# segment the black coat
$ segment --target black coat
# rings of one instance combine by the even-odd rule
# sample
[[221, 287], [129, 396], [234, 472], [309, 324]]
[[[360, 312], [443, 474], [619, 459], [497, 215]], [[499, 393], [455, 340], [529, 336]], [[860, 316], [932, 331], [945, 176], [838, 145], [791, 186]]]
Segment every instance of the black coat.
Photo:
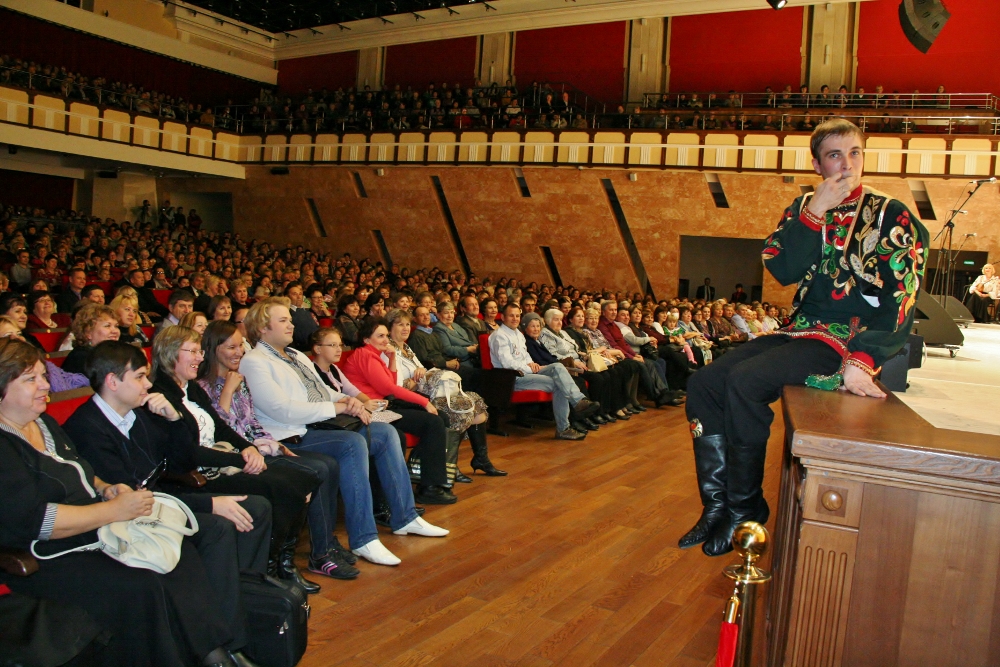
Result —
[[[80, 455], [92, 465], [97, 476], [109, 483], [122, 483], [135, 488], [145, 479], [160, 461], [166, 458], [171, 472], [187, 472], [170, 465], [173, 451], [170, 435], [154, 422], [146, 409], [135, 409], [136, 419], [127, 438], [109, 420], [92, 398], [77, 409], [64, 425], [65, 430], [76, 446]], [[175, 488], [160, 488], [155, 486], [149, 490], [161, 490], [180, 498], [193, 512], [212, 513], [212, 501], [209, 495], [185, 493]]]
[[[152, 391], [162, 393], [182, 417], [178, 422], [171, 422], [157, 415], [151, 417], [172, 434], [171, 441], [174, 451], [171, 461], [177, 463], [181, 472], [189, 471], [199, 466], [212, 467], [221, 467], [232, 466], [242, 469], [246, 463], [239, 454], [225, 452], [201, 446], [197, 421], [182, 403], [183, 392], [174, 380], [162, 373], [154, 380]], [[208, 396], [197, 382], [188, 382], [187, 387], [187, 397], [208, 413], [213, 420], [217, 442], [227, 442], [240, 451], [253, 445], [236, 432], [217, 415]]]

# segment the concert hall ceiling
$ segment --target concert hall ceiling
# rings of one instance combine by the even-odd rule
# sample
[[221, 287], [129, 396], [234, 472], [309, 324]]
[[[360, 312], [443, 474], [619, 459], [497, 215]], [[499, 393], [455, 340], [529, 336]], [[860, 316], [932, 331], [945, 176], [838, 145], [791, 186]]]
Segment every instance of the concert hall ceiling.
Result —
[[471, 4], [486, 4], [487, 0], [186, 0], [185, 5], [194, 5], [253, 26], [275, 33], [312, 28], [318, 26], [410, 13], [419, 13], [426, 10], [450, 7], [455, 11]]

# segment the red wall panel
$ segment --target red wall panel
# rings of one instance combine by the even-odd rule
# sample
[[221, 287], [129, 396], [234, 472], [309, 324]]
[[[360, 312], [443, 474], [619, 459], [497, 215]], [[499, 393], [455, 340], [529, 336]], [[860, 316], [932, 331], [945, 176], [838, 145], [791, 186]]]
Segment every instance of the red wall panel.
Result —
[[516, 38], [514, 68], [519, 88], [524, 91], [533, 82], [566, 82], [603, 102], [620, 103], [624, 92], [626, 22], [609, 23], [553, 28], [518, 32]]
[[66, 28], [5, 9], [0, 9], [0, 51], [12, 56], [47, 64], [62, 66], [92, 79], [101, 76], [111, 81], [121, 81], [173, 96], [180, 96], [195, 103], [222, 104], [228, 99], [248, 101], [257, 95], [263, 84], [163, 56]]
[[922, 53], [909, 43], [900, 26], [898, 15], [898, 0], [877, 0], [861, 3], [858, 54], [858, 84], [870, 91], [880, 83], [889, 91], [898, 90], [906, 94], [916, 89], [926, 93], [934, 92], [941, 83], [951, 92], [990, 92], [1000, 95], [1000, 70], [996, 67], [1000, 60], [1000, 14], [996, 0], [946, 0], [944, 4], [952, 15], [926, 55]]
[[356, 85], [359, 51], [344, 52], [284, 60], [278, 62], [278, 84], [282, 93], [296, 94], [304, 92], [308, 89], [320, 90], [324, 87], [331, 91], [341, 88], [352, 88]]
[[10, 205], [17, 206], [39, 207], [51, 212], [61, 209], [71, 210], [74, 186], [74, 180], [70, 178], [0, 169], [0, 205], [4, 208]]
[[444, 82], [448, 83], [449, 87], [458, 82], [464, 87], [471, 86], [475, 79], [477, 44], [477, 37], [467, 37], [418, 43], [387, 46], [386, 50], [385, 73], [384, 77], [387, 88], [397, 85], [404, 87], [411, 86], [415, 89], [423, 90], [432, 82], [437, 86]]
[[741, 91], [762, 91], [768, 86], [780, 91], [787, 84], [797, 90], [801, 76], [801, 55], [803, 8], [789, 7], [778, 11], [768, 9], [678, 17], [672, 18], [670, 53], [670, 92], [690, 91], [721, 92], [733, 89]]

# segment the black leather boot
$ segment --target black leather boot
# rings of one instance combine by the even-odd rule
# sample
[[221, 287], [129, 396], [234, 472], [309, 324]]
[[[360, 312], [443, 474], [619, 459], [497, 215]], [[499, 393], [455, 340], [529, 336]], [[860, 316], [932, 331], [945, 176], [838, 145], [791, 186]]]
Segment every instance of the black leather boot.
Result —
[[299, 520], [293, 522], [288, 535], [279, 552], [278, 573], [279, 579], [292, 581], [302, 588], [306, 594], [314, 594], [322, 590], [320, 585], [305, 579], [300, 572], [294, 562], [295, 550], [300, 532], [305, 522], [306, 514], [306, 509], [303, 510]]
[[718, 556], [733, 551], [732, 538], [737, 526], [744, 521], [754, 521], [765, 524], [769, 517], [769, 508], [763, 496], [762, 486], [766, 453], [766, 443], [754, 446], [734, 447], [730, 442], [726, 450], [726, 511], [723, 520], [717, 523], [702, 546], [703, 552], [710, 556]]
[[695, 438], [693, 444], [698, 485], [703, 509], [701, 516], [695, 526], [679, 539], [678, 546], [685, 549], [705, 541], [716, 524], [724, 519], [726, 512], [726, 441], [724, 435], [709, 435]]
[[468, 430], [469, 438], [474, 455], [470, 464], [474, 473], [478, 470], [482, 470], [486, 476], [507, 476], [507, 472], [496, 468], [489, 459], [485, 424], [472, 425]]

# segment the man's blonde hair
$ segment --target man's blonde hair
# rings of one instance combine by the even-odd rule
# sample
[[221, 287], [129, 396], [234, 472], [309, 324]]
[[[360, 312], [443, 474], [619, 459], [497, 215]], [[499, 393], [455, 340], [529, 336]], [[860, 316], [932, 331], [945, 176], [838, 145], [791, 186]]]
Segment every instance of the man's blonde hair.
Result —
[[279, 306], [290, 307], [290, 300], [286, 297], [269, 297], [259, 301], [253, 305], [244, 317], [244, 324], [247, 334], [247, 338], [252, 346], [256, 346], [261, 337], [261, 333], [265, 327], [269, 325], [271, 318], [271, 309], [275, 306]]

